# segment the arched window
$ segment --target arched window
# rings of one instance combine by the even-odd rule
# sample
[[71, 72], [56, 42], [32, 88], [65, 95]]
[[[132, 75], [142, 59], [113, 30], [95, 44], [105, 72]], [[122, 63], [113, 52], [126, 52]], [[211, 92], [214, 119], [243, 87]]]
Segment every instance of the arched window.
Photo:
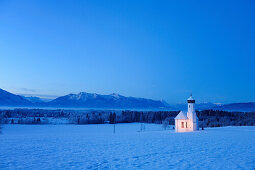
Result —
[[187, 125], [187, 121], [186, 124], [186, 128], [188, 128]]
[[184, 128], [184, 122], [181, 122], [181, 128]]

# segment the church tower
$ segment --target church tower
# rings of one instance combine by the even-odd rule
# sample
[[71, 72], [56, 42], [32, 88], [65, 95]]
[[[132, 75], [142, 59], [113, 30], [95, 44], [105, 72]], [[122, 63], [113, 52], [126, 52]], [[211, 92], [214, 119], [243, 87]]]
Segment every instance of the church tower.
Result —
[[192, 94], [191, 94], [187, 101], [188, 103], [188, 109], [187, 116], [190, 121], [189, 125], [189, 129], [190, 127], [193, 131], [198, 130], [198, 119], [196, 115], [195, 108], [195, 101], [192, 96]]
[[188, 109], [187, 113], [184, 113], [182, 110], [175, 118], [175, 131], [178, 132], [190, 132], [199, 130], [199, 124], [198, 126], [199, 121], [195, 111], [195, 101], [192, 96], [192, 93], [191, 95], [187, 101], [188, 105]]

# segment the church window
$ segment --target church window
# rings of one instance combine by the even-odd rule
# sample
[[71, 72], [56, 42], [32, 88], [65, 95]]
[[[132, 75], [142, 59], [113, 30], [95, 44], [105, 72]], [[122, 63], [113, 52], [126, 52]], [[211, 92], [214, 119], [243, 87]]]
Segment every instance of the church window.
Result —
[[187, 125], [187, 121], [186, 124], [186, 128], [188, 128]]
[[181, 122], [181, 127], [184, 128], [184, 122]]

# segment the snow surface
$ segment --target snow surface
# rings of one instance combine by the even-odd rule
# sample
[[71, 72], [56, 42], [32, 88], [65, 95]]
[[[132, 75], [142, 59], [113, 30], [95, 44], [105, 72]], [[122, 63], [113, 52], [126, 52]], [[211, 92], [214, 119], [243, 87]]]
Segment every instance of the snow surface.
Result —
[[0, 169], [189, 169], [255, 169], [255, 127], [234, 127], [208, 128], [203, 131], [184, 133], [176, 133], [172, 130], [162, 130], [161, 125], [149, 124], [145, 124], [146, 127], [145, 132], [138, 132], [140, 128], [140, 124], [136, 123], [130, 124], [116, 124], [116, 134], [113, 134], [113, 125], [108, 124], [102, 125], [4, 125], [3, 132], [0, 136]]

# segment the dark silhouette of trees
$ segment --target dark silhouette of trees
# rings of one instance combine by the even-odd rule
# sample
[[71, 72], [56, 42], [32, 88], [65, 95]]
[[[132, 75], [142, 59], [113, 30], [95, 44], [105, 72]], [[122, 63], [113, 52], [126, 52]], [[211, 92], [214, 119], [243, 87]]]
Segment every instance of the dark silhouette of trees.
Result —
[[40, 118], [37, 118], [37, 123], [40, 123], [41, 122]]
[[116, 113], [115, 112], [113, 113], [111, 112], [109, 116], [109, 120], [110, 124], [115, 124], [116, 122]]
[[[119, 111], [96, 110], [90, 111], [61, 110], [28, 109], [16, 109], [12, 110], [0, 110], [0, 116], [2, 119], [1, 123], [8, 123], [15, 124], [13, 123], [24, 124], [40, 124], [49, 123], [45, 119], [52, 118], [56, 119], [59, 118], [65, 118], [74, 124], [101, 124], [109, 121], [110, 124], [119, 123], [141, 122], [144, 123], [154, 123], [161, 124], [164, 122], [165, 124], [174, 125], [174, 119], [179, 112], [180, 111], [135, 111], [131, 110]], [[199, 127], [208, 127], [231, 126], [255, 126], [255, 112], [231, 112], [216, 110], [204, 110], [202, 111], [197, 111], [197, 115], [199, 119]]]
[[89, 114], [86, 115], [87, 120], [87, 124], [89, 124], [89, 120], [90, 120]]
[[113, 116], [112, 119], [112, 123], [115, 124], [116, 122], [116, 113], [114, 112], [112, 116]]

